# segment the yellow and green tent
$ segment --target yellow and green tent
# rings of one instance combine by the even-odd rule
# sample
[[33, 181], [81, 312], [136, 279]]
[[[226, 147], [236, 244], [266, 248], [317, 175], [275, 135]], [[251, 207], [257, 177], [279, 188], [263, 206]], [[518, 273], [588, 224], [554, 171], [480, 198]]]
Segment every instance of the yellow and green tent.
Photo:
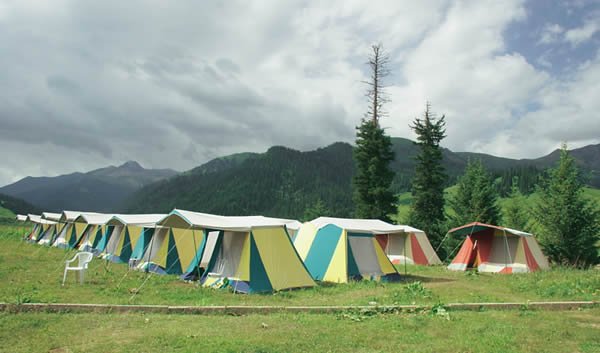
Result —
[[[315, 285], [294, 248], [286, 230], [286, 224], [294, 221], [269, 218], [260, 216], [234, 217], [219, 216], [176, 209], [158, 223], [158, 229], [147, 252], [146, 268], [154, 265], [168, 273], [182, 273], [186, 279], [199, 278], [202, 285], [212, 287], [231, 287], [234, 291], [247, 293], [276, 291], [289, 288], [310, 287]], [[176, 268], [178, 272], [172, 272], [171, 268]], [[188, 247], [195, 251], [187, 252]]]
[[346, 283], [351, 280], [365, 279], [370, 280], [394, 280], [399, 278], [399, 274], [376, 239], [376, 235], [381, 233], [375, 228], [371, 227], [374, 220], [349, 219], [321, 217], [303, 224], [294, 240], [294, 244], [307, 269], [314, 280], [339, 283]]
[[[107, 238], [103, 239], [107, 246], [102, 246], [102, 256], [110, 261], [120, 263], [128, 263], [133, 255], [135, 255], [134, 260], [142, 254], [149, 244], [153, 230], [156, 226], [156, 222], [165, 217], [165, 214], [129, 214], [127, 215], [114, 215], [107, 223], [107, 227], [110, 228], [110, 232], [105, 233]], [[140, 248], [136, 247], [141, 240]]]

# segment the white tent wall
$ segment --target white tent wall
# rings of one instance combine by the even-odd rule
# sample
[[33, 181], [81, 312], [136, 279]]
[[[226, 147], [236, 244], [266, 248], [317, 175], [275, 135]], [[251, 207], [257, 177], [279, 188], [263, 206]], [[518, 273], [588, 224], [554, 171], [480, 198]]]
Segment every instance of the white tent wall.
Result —
[[501, 272], [505, 267], [509, 267], [513, 269], [513, 272], [528, 272], [528, 267], [526, 263], [516, 263], [517, 255], [517, 250], [519, 245], [520, 237], [509, 235], [511, 236], [506, 236], [501, 232], [497, 232], [493, 237], [492, 245], [488, 262], [478, 266], [478, 271], [483, 272]]
[[407, 238], [408, 234], [404, 233], [390, 234], [387, 239], [387, 244], [385, 252], [392, 262], [398, 262], [398, 264], [415, 264], [411, 257], [411, 249], [406, 247], [407, 243]]
[[349, 245], [359, 270], [362, 275], [378, 276], [383, 275], [375, 251], [373, 243], [373, 238], [361, 236], [352, 236], [348, 235], [348, 239]]
[[120, 241], [120, 237], [122, 236], [122, 232], [125, 228], [121, 225], [114, 225], [107, 244], [103, 253], [106, 254], [114, 254], [117, 249], [118, 246]]
[[170, 228], [155, 228], [154, 233], [146, 250], [143, 256], [140, 260], [135, 263], [139, 264], [144, 265], [153, 260], [157, 253], [160, 249], [163, 243], [166, 239], [170, 231]]
[[221, 246], [216, 255], [217, 256], [214, 267], [209, 275], [216, 275], [222, 277], [226, 277], [230, 278], [235, 277], [240, 261], [241, 254], [243, 249], [244, 242], [249, 233], [242, 232], [224, 232]]
[[90, 240], [91, 236], [96, 233], [97, 229], [97, 226], [91, 225], [89, 225], [85, 230], [83, 235], [78, 249], [82, 251], [87, 251], [91, 248], [92, 244]]
[[200, 267], [202, 267], [206, 269], [211, 258], [212, 258], [217, 239], [220, 232], [218, 231], [212, 231], [208, 233], [208, 235], [205, 247], [201, 259], [200, 263]]
[[62, 227], [61, 231], [52, 245], [56, 247], [58, 247], [67, 246], [66, 239], [67, 233], [72, 230], [72, 225], [71, 223], [67, 223]]

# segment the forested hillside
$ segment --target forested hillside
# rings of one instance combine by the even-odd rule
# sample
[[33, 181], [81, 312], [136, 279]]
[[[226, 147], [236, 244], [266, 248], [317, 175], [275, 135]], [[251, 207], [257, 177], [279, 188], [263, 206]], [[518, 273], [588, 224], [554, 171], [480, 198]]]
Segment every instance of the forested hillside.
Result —
[[[245, 153], [215, 159], [201, 166], [172, 178], [148, 185], [137, 192], [124, 204], [123, 211], [134, 212], [167, 212], [174, 208], [180, 208], [203, 212], [231, 215], [242, 215], [259, 214], [281, 217], [302, 218], [305, 210], [321, 200], [332, 216], [347, 217], [352, 216], [353, 208], [351, 181], [354, 170], [351, 145], [344, 143], [336, 143], [327, 147], [307, 152], [302, 152], [283, 147], [273, 147], [263, 154]], [[559, 157], [554, 153], [539, 159], [515, 160], [483, 154], [463, 152], [453, 152], [445, 148], [443, 162], [448, 175], [448, 186], [452, 186], [464, 169], [469, 159], [480, 159], [496, 178], [498, 190], [502, 196], [508, 194], [513, 177], [518, 176], [521, 191], [528, 194], [534, 191], [540, 173]], [[396, 193], [409, 192], [414, 170], [414, 159], [418, 148], [410, 139], [392, 138], [396, 157], [391, 166], [396, 173], [393, 188]], [[588, 178], [588, 185], [600, 186], [597, 169], [593, 169], [600, 156], [600, 144], [573, 150], [572, 154], [578, 161]]]

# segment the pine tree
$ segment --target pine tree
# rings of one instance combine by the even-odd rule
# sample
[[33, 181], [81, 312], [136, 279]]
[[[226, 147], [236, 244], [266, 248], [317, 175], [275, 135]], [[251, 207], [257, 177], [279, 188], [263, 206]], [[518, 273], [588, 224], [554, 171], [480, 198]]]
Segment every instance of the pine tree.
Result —
[[453, 226], [458, 226], [476, 221], [489, 224], [498, 225], [500, 220], [500, 211], [497, 202], [497, 192], [490, 174], [484, 168], [480, 160], [474, 162], [469, 161], [464, 174], [458, 180], [456, 193], [449, 199], [449, 203], [453, 212], [451, 218]]
[[444, 188], [447, 178], [442, 162], [443, 157], [440, 145], [441, 140], [445, 138], [445, 115], [437, 119], [432, 113], [428, 102], [422, 119], [416, 118], [411, 127], [417, 135], [417, 139], [420, 150], [415, 168], [415, 174], [412, 185], [413, 202], [409, 217], [409, 224], [425, 231], [434, 247], [438, 246], [445, 234], [444, 193]]
[[385, 134], [384, 130], [376, 125], [375, 121], [363, 119], [362, 123], [357, 129], [356, 147], [354, 151], [354, 157], [358, 166], [353, 180], [354, 196], [356, 207], [356, 216], [360, 218], [370, 218], [391, 221], [390, 216], [396, 213], [396, 197], [390, 188], [395, 173], [390, 169], [389, 163], [394, 159], [391, 138]]
[[356, 146], [354, 150], [354, 157], [357, 167], [353, 182], [353, 196], [356, 206], [356, 216], [362, 218], [372, 218], [391, 222], [390, 215], [396, 214], [396, 197], [390, 188], [395, 174], [390, 168], [390, 164], [394, 159], [391, 139], [380, 126], [380, 118], [384, 116], [383, 104], [389, 101], [385, 92], [384, 79], [389, 72], [387, 66], [389, 59], [380, 45], [374, 45], [368, 63], [371, 70], [370, 81], [366, 82], [369, 87], [367, 93], [369, 103], [367, 113], [357, 128]]
[[534, 209], [534, 217], [536, 221], [538, 238], [546, 254], [553, 263], [580, 267], [587, 267], [599, 262], [597, 245], [600, 238], [600, 210], [595, 202], [585, 198], [583, 194], [583, 185], [580, 179], [579, 171], [574, 159], [570, 156], [565, 145], [563, 145], [560, 154], [560, 159], [556, 167], [550, 170], [546, 177], [542, 179], [539, 189], [540, 199]]
[[528, 219], [529, 219], [525, 202], [525, 198], [519, 188], [519, 177], [513, 177], [511, 189], [508, 200], [503, 213], [503, 225], [514, 229], [528, 231]]
[[315, 204], [306, 208], [304, 212], [303, 219], [303, 221], [309, 221], [319, 217], [325, 216], [329, 216], [330, 212], [323, 201], [319, 198]]

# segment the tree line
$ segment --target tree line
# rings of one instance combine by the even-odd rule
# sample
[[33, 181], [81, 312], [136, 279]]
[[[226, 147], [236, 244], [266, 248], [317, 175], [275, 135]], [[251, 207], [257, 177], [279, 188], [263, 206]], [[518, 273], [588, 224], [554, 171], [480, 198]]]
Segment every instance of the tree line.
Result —
[[[554, 167], [546, 171], [540, 171], [533, 167], [514, 168], [495, 175], [489, 172], [478, 159], [470, 160], [462, 176], [458, 177], [455, 193], [450, 196], [447, 206], [444, 191], [449, 179], [442, 163], [442, 150], [440, 144], [446, 136], [446, 116], [433, 113], [430, 103], [426, 103], [423, 116], [415, 119], [410, 126], [417, 136], [418, 153], [411, 188], [413, 201], [408, 219], [409, 224], [426, 232], [434, 248], [438, 249], [441, 258], [449, 258], [461, 240], [449, 238], [446, 233], [451, 228], [473, 222], [480, 222], [534, 232], [550, 261], [556, 264], [585, 267], [599, 263], [598, 244], [600, 240], [600, 209], [596, 203], [584, 197], [581, 173], [573, 158], [569, 154], [566, 144], [561, 147], [560, 159]], [[391, 188], [395, 174], [389, 164], [394, 160], [391, 139], [380, 125], [381, 120], [386, 117], [385, 104], [391, 99], [387, 94], [385, 80], [389, 72], [389, 57], [380, 45], [374, 45], [368, 61], [370, 72], [367, 91], [368, 109], [357, 129], [354, 153], [356, 170], [353, 180], [353, 198], [355, 205], [355, 216], [359, 218], [371, 218], [391, 221], [397, 210], [397, 199]], [[531, 208], [525, 205], [524, 196], [535, 191], [540, 197]], [[498, 203], [499, 196], [510, 196], [510, 200], [503, 213]], [[322, 205], [317, 204], [317, 209], [310, 209], [311, 217], [327, 211]]]

